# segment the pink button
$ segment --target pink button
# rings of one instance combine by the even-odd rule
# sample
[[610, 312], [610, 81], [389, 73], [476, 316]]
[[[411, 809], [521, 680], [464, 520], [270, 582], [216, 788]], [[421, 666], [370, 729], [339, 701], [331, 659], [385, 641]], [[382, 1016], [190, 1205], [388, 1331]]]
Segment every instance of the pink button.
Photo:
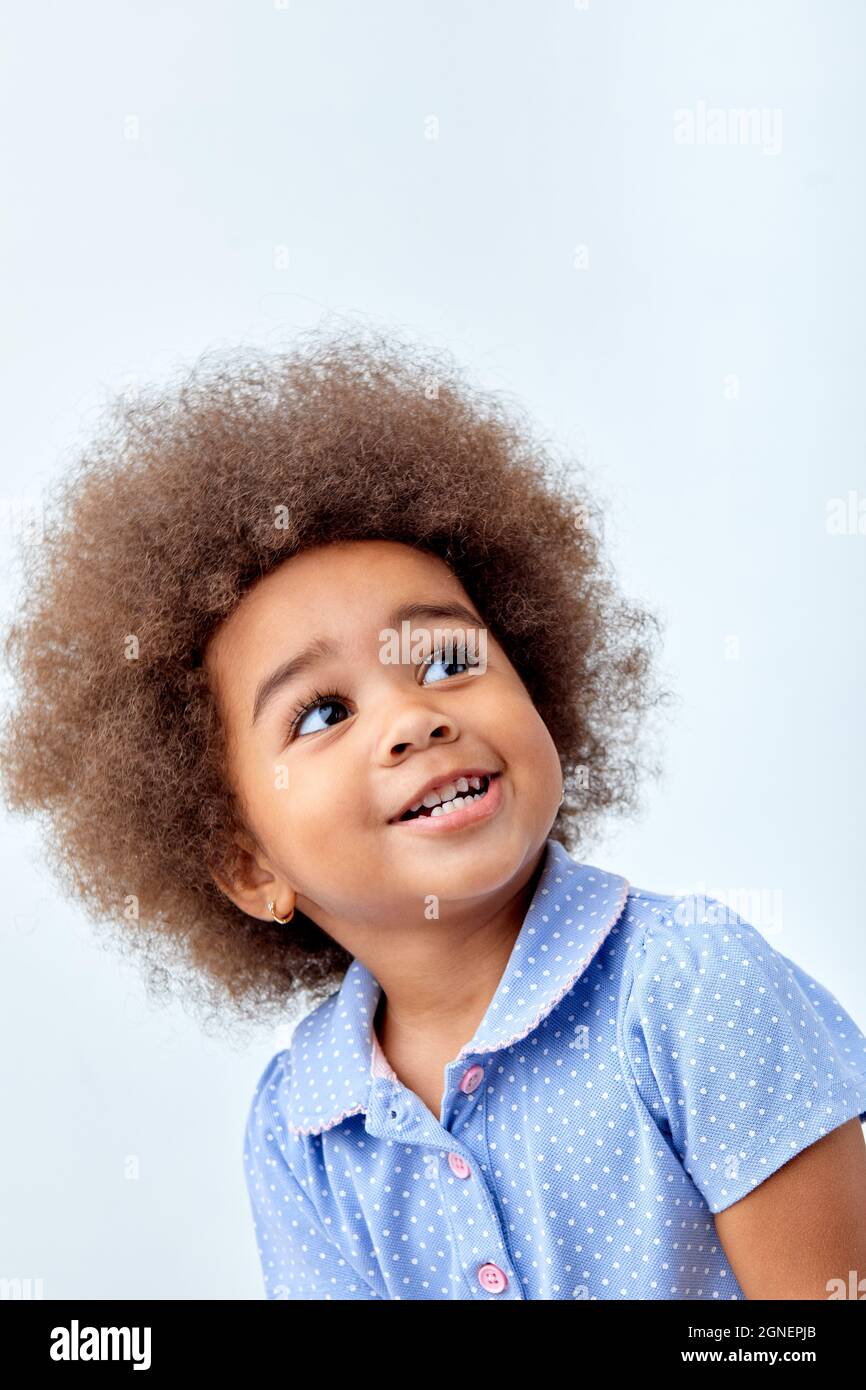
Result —
[[486, 1291], [494, 1293], [502, 1292], [508, 1286], [508, 1279], [502, 1269], [492, 1262], [488, 1262], [479, 1268], [478, 1273], [479, 1282]]
[[478, 1086], [483, 1078], [484, 1073], [482, 1067], [476, 1064], [469, 1068], [464, 1074], [459, 1084], [459, 1089], [464, 1093], [468, 1094], [473, 1092]]
[[455, 1152], [448, 1153], [448, 1162], [451, 1169], [457, 1177], [463, 1179], [469, 1176], [471, 1171], [470, 1167], [463, 1157]]

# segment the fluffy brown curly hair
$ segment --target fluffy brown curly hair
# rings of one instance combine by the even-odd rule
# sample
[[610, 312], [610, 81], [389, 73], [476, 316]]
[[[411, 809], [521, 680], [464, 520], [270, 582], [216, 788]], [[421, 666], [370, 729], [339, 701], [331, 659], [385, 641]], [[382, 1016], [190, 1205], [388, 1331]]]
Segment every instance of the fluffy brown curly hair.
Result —
[[469, 384], [450, 357], [377, 332], [310, 330], [283, 351], [242, 348], [208, 351], [167, 385], [111, 396], [96, 431], [46, 496], [44, 540], [22, 549], [23, 588], [3, 649], [18, 689], [0, 729], [3, 798], [9, 811], [36, 815], [45, 826], [45, 859], [58, 880], [121, 950], [135, 949], [150, 989], [213, 1011], [225, 1028], [227, 1008], [239, 1023], [283, 1019], [291, 997], [304, 992], [315, 1003], [338, 987], [352, 956], [299, 911], [291, 931], [244, 914], [214, 885], [211, 868], [231, 875], [237, 829], [251, 833], [225, 773], [225, 736], [201, 661], [208, 637], [260, 577], [301, 550], [336, 540], [390, 539], [431, 551], [451, 566], [520, 675], [559, 752], [567, 796], [550, 833], [574, 853], [604, 812], [634, 812], [638, 779], [648, 769], [637, 748], [644, 715], [669, 695], [656, 687], [652, 653], [659, 620], [620, 597], [603, 554], [600, 508], [576, 481], [580, 466], [534, 436], [519, 407]]

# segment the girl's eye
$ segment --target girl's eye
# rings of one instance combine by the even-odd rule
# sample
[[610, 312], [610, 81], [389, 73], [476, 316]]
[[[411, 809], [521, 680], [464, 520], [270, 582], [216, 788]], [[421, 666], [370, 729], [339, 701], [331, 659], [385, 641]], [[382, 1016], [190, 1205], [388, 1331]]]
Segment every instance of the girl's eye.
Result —
[[[438, 649], [421, 664], [429, 669], [436, 666], [445, 667], [462, 666], [466, 669], [480, 665], [479, 659], [468, 660], [460, 659], [461, 650], [465, 654], [465, 648], [456, 647], [457, 656], [447, 660], [439, 655], [444, 649]], [[434, 680], [447, 679], [447, 676], [437, 676]]]
[[[336, 691], [323, 694], [316, 694], [313, 701], [306, 704], [297, 711], [290, 724], [289, 731], [291, 736], [302, 736], [329, 727], [345, 718], [348, 712], [346, 704]], [[305, 729], [306, 722], [315, 716], [327, 721]], [[333, 722], [327, 722], [334, 715]]]
[[[336, 691], [321, 692], [315, 691], [312, 698], [296, 709], [290, 722], [288, 732], [290, 738], [301, 737], [332, 727], [348, 716], [347, 701]], [[465, 648], [455, 647], [456, 656], [445, 660], [443, 647], [438, 649], [420, 664], [428, 670], [438, 667], [447, 668], [460, 666], [466, 669], [480, 665], [479, 659], [466, 660], [461, 658], [461, 651], [465, 657]], [[434, 681], [444, 679], [456, 673], [446, 669], [444, 675], [434, 676]], [[308, 720], [317, 719], [322, 721], [307, 728]]]

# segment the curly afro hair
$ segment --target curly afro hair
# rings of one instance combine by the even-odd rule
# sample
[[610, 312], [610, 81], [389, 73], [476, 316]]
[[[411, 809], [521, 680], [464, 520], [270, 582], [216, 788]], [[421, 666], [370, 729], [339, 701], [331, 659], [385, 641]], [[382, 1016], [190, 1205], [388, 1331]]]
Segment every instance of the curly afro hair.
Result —
[[282, 1021], [295, 994], [316, 1002], [338, 987], [352, 956], [299, 911], [291, 931], [244, 914], [213, 882], [212, 869], [231, 875], [237, 830], [251, 832], [225, 774], [225, 735], [201, 660], [208, 637], [262, 575], [306, 548], [338, 540], [387, 539], [423, 548], [447, 561], [506, 652], [549, 730], [560, 757], [567, 795], [550, 833], [574, 853], [604, 812], [637, 810], [636, 787], [647, 767], [636, 748], [644, 714], [669, 696], [657, 688], [652, 667], [658, 619], [621, 598], [604, 559], [600, 510], [576, 479], [578, 466], [535, 438], [519, 407], [467, 383], [449, 356], [372, 331], [307, 331], [286, 350], [211, 350], [166, 385], [113, 395], [96, 430], [46, 496], [44, 538], [22, 551], [23, 586], [3, 651], [18, 688], [0, 729], [4, 801], [11, 812], [35, 814], [45, 823], [45, 858], [58, 880], [122, 951], [133, 948], [157, 997], [169, 992], [226, 1022]]

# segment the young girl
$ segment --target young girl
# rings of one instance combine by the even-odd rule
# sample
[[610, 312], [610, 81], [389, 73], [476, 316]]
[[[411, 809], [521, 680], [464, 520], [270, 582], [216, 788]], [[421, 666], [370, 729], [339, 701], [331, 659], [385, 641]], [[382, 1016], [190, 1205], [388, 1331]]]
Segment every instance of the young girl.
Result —
[[183, 997], [246, 1020], [285, 1019], [297, 998], [314, 1004], [260, 1075], [249, 1112], [242, 1155], [267, 1297], [314, 1300], [846, 1298], [866, 1271], [866, 1038], [838, 1000], [716, 900], [651, 892], [574, 855], [602, 815], [635, 805], [642, 717], [666, 697], [653, 680], [653, 617], [620, 597], [603, 556], [599, 515], [569, 467], [539, 445], [516, 411], [470, 387], [446, 360], [362, 334], [309, 341], [284, 354], [207, 357], [174, 388], [119, 399], [59, 494], [40, 545], [27, 552], [27, 585], [5, 649], [20, 692], [3, 730], [4, 791], [9, 809], [45, 813], [52, 862], [92, 918], [138, 946], [154, 987], [180, 981]]

